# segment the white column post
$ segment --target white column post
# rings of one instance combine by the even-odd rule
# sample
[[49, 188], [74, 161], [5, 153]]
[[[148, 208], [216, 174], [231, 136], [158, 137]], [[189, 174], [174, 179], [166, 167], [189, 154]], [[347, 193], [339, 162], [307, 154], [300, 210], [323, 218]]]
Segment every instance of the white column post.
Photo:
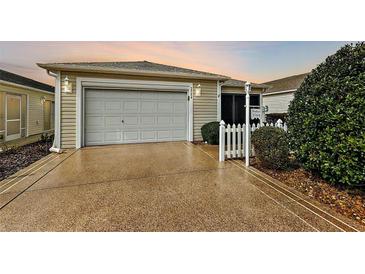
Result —
[[262, 126], [264, 121], [265, 121], [265, 115], [263, 101], [263, 95], [264, 94], [260, 93], [260, 105], [261, 115], [260, 122], [260, 126]]
[[219, 161], [222, 162], [225, 160], [225, 123], [223, 120], [220, 122], [219, 131]]
[[245, 84], [246, 100], [246, 117], [245, 121], [246, 125], [246, 137], [245, 135], [246, 140], [245, 145], [246, 145], [245, 150], [245, 162], [247, 168], [249, 165], [250, 147], [250, 139], [249, 141], [251, 129], [250, 128], [250, 98], [251, 84], [250, 82], [246, 82]]
[[217, 121], [220, 121], [221, 119], [221, 85], [220, 81], [217, 81]]

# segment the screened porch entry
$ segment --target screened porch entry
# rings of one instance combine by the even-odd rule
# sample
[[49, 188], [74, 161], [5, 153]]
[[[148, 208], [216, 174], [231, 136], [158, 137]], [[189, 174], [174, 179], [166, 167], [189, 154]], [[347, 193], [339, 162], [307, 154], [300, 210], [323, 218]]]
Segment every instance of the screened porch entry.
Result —
[[[241, 124], [241, 125], [245, 123], [245, 118], [246, 101], [245, 94], [222, 94], [221, 103], [221, 119], [227, 124], [237, 124], [235, 125]], [[256, 108], [260, 108], [260, 94], [250, 94], [250, 112], [251, 114], [251, 109]], [[259, 119], [250, 119], [250, 123], [260, 123]]]

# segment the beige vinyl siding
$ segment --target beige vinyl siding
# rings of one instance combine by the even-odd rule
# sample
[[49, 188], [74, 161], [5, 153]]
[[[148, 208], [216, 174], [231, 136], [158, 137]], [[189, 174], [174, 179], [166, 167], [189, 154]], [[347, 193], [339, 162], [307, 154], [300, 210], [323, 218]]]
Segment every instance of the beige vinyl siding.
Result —
[[[25, 106], [25, 110], [27, 105], [23, 105], [22, 110], [22, 127], [23, 129], [23, 124], [26, 128], [28, 120], [28, 134], [31, 135], [39, 134], [44, 132], [43, 127], [43, 106], [41, 102], [41, 97], [44, 96], [46, 100], [50, 100], [54, 101], [54, 95], [52, 94], [45, 93], [32, 90], [25, 87], [16, 87], [9, 84], [0, 84], [0, 93], [4, 94], [9, 93], [18, 95], [22, 95], [22, 104], [26, 104], [25, 100], [28, 96], [29, 104], [29, 110], [25, 114], [23, 110]], [[5, 102], [1, 105], [2, 107], [0, 110], [0, 117], [5, 124], [5, 111], [2, 109], [5, 109]], [[28, 112], [29, 116], [30, 117], [26, 117]], [[1, 113], [4, 112], [2, 117]], [[25, 134], [27, 131], [25, 128]], [[2, 123], [0, 121], [0, 126]], [[23, 122], [25, 120], [25, 124]], [[1, 98], [0, 101], [1, 104]]]
[[108, 78], [112, 79], [143, 80], [177, 82], [192, 83], [194, 88], [200, 83], [202, 90], [202, 96], [193, 98], [193, 137], [194, 141], [202, 141], [201, 132], [201, 126], [206, 123], [217, 120], [217, 81], [213, 80], [180, 79], [174, 78], [127, 75], [105, 74], [88, 73], [68, 72], [61, 72], [61, 90], [62, 92], [64, 86], [63, 79], [67, 76], [72, 86], [72, 93], [65, 93], [61, 92], [61, 147], [64, 148], [74, 148], [76, 145], [76, 77]]
[[291, 92], [287, 93], [277, 94], [267, 95], [263, 96], [263, 105], [268, 106], [268, 110], [267, 114], [274, 113], [287, 113], [289, 104], [294, 98], [294, 92]]

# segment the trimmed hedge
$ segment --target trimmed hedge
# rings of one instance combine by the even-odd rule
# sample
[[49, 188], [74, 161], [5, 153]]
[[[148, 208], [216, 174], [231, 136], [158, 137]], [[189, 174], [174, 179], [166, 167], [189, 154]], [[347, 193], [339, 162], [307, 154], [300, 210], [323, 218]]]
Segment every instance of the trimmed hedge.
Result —
[[317, 172], [321, 177], [330, 182], [351, 185], [363, 185], [365, 181], [365, 43], [347, 45], [338, 50], [334, 55], [330, 56], [307, 76], [295, 94], [294, 100], [290, 104], [288, 112], [288, 133], [291, 147], [297, 158], [307, 169]]
[[255, 150], [256, 156], [264, 167], [275, 169], [284, 169], [288, 167], [289, 163], [289, 147], [287, 139], [286, 132], [282, 129], [274, 127], [269, 126], [265, 126], [258, 129], [253, 132], [251, 140]]
[[204, 124], [201, 128], [201, 133], [204, 141], [208, 142], [208, 144], [216, 145], [219, 144], [219, 122], [218, 122], [214, 121], [216, 122], [211, 122]]

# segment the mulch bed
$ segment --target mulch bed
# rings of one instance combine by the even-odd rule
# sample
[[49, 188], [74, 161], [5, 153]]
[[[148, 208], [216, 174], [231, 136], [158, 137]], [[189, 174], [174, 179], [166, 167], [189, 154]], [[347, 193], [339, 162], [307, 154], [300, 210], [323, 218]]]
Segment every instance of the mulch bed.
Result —
[[365, 189], [353, 188], [354, 187], [339, 186], [330, 184], [317, 176], [301, 168], [294, 168], [290, 170], [272, 170], [261, 166], [259, 162], [254, 159], [251, 165], [285, 184], [299, 191], [309, 197], [329, 206], [337, 212], [347, 217], [357, 221], [363, 225], [365, 225]]
[[49, 154], [49, 149], [53, 144], [50, 142], [46, 142], [41, 141], [34, 143], [15, 148], [5, 152], [0, 152], [0, 181], [6, 178], [20, 170], [26, 167]]

